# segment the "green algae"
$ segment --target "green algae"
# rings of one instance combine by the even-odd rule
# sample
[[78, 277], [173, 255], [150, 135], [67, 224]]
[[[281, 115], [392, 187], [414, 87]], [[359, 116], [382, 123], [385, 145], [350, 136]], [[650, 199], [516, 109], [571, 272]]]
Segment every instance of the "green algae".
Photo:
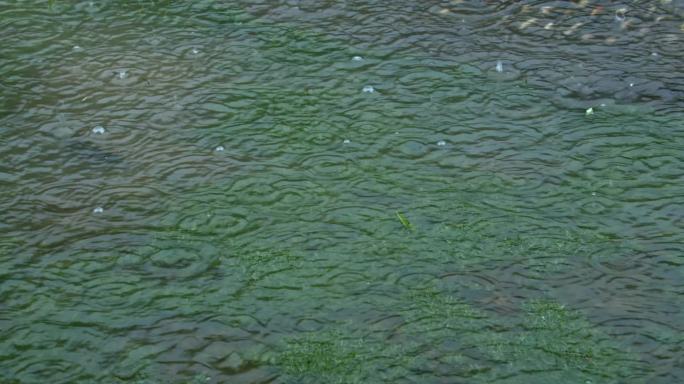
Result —
[[[404, 320], [398, 328], [359, 337], [363, 330], [363, 324], [348, 324], [343, 327], [288, 338], [283, 351], [276, 361], [291, 382], [391, 382], [437, 375], [475, 383], [502, 382], [506, 383], [545, 382], [620, 383], [645, 368], [632, 354], [624, 350], [609, 337], [579, 313], [551, 300], [536, 300], [524, 302], [519, 312], [508, 318], [481, 311], [450, 295], [442, 294], [435, 287], [408, 292], [390, 306], [394, 308], [407, 308], [399, 313]], [[378, 364], [393, 369], [382, 369]]]

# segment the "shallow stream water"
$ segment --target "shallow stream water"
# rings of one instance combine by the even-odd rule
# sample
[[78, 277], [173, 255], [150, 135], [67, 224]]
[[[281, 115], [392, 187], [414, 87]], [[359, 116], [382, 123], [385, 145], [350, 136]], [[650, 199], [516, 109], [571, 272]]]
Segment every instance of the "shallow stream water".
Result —
[[684, 381], [684, 6], [681, 1], [142, 1], [0, 1], [0, 383], [679, 383]]

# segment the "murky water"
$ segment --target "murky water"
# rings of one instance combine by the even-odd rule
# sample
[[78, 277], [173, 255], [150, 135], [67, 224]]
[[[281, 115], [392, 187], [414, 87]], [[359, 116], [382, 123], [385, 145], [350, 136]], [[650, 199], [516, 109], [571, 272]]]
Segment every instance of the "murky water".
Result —
[[684, 124], [684, 5], [677, 1], [592, 2], [406, 1], [51, 1], [0, 1], [0, 382], [9, 383], [671, 383], [684, 382]]

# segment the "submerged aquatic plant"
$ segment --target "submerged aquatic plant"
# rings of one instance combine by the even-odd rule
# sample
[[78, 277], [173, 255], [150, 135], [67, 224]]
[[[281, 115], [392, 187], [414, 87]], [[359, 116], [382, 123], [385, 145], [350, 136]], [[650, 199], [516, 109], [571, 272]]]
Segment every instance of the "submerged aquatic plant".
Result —
[[362, 356], [358, 352], [360, 344], [346, 341], [344, 335], [338, 332], [322, 332], [288, 340], [286, 348], [277, 361], [286, 373], [295, 377], [325, 379], [325, 382], [352, 383], [361, 381], [358, 377], [363, 366]]
[[[387, 303], [386, 311], [401, 317], [403, 321], [398, 326], [368, 334], [367, 324], [351, 323], [346, 327], [312, 333], [289, 339], [276, 362], [291, 383], [338, 383], [393, 382], [410, 377], [415, 382], [428, 382], [437, 374], [443, 377], [460, 377], [471, 383], [503, 382], [507, 383], [588, 382], [619, 383], [647, 368], [636, 357], [621, 349], [615, 340], [591, 324], [581, 313], [552, 300], [534, 300], [521, 304], [520, 313], [501, 316], [479, 310], [457, 297], [451, 296], [434, 286], [410, 290]], [[364, 336], [358, 337], [360, 331]]]

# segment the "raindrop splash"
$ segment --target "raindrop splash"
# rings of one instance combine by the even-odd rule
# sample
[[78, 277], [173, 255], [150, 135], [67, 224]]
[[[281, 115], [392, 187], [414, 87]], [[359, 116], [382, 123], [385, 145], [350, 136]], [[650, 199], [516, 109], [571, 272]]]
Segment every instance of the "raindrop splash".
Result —
[[105, 132], [105, 128], [101, 126], [97, 126], [91, 129], [92, 133], [97, 134], [104, 134]]
[[443, 140], [441, 140], [437, 142], [437, 145], [440, 146], [445, 146], [446, 144], [447, 143]]
[[104, 213], [103, 212], [103, 208], [101, 207], [97, 207], [93, 209], [93, 213], [96, 214]]
[[496, 67], [496, 71], [500, 73], [503, 72], [503, 65], [501, 61], [499, 61], [501, 60], [497, 61]]
[[224, 146], [220, 146], [220, 145], [216, 147], [215, 150], [217, 152], [223, 152], [225, 150]]
[[365, 93], [373, 93], [375, 90], [373, 86], [367, 85], [368, 86], [364, 86], [362, 90]]
[[353, 58], [352, 56], [352, 61], [361, 61], [364, 59], [360, 56], [354, 56]]

